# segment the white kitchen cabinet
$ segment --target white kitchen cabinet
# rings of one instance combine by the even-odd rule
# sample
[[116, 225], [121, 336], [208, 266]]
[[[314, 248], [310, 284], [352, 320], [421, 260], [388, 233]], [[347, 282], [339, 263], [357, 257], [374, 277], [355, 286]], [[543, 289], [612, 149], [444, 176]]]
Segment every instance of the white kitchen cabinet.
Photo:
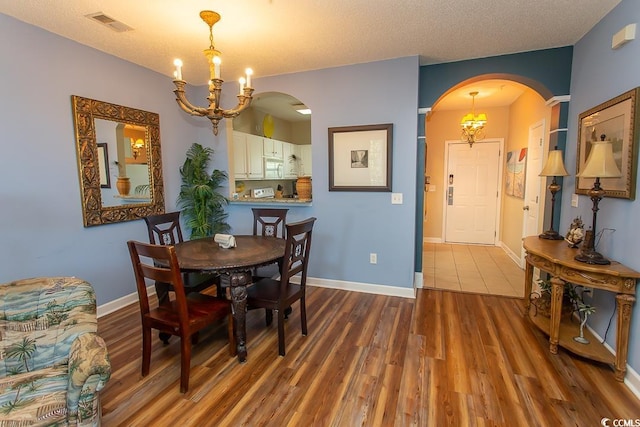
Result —
[[299, 172], [300, 176], [312, 176], [312, 156], [311, 143], [306, 145], [299, 145], [300, 155], [301, 160], [300, 163], [300, 170]]
[[284, 142], [278, 140], [267, 138], [263, 138], [263, 156], [270, 158], [283, 159], [283, 146]]
[[247, 134], [247, 149], [248, 171], [249, 179], [262, 179], [264, 175], [263, 165], [264, 167], [263, 158], [263, 138], [258, 136]]
[[234, 153], [234, 177], [237, 179], [261, 179], [264, 177], [263, 164], [263, 138], [253, 135], [234, 131], [233, 135]]
[[293, 154], [298, 158], [300, 157], [299, 146], [291, 143], [284, 142], [283, 145], [284, 176], [284, 178], [292, 179], [296, 179], [298, 176], [298, 169], [299, 161], [294, 161], [290, 158]]

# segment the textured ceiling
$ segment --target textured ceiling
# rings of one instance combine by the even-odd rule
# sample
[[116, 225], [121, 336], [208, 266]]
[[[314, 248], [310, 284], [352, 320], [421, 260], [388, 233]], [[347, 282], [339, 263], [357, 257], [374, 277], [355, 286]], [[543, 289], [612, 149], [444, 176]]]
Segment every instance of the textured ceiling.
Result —
[[[183, 59], [183, 78], [190, 84], [203, 84], [208, 78], [208, 68], [201, 51], [209, 46], [208, 27], [199, 17], [200, 10], [213, 9], [223, 17], [214, 27], [215, 47], [222, 52], [222, 79], [235, 81], [247, 66], [254, 68], [255, 77], [283, 74], [414, 55], [418, 55], [422, 65], [573, 45], [621, 0], [271, 0], [231, 0], [214, 2], [210, 0], [0, 0], [0, 12], [55, 33], [169, 76], [173, 74], [173, 58]], [[84, 16], [101, 12], [131, 27], [131, 31], [117, 32]]]

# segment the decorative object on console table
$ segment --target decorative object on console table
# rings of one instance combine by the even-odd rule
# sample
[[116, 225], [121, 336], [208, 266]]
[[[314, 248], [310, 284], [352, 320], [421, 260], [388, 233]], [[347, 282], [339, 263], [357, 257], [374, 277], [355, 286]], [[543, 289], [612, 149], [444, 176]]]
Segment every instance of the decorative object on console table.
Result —
[[252, 94], [254, 90], [251, 86], [251, 78], [253, 71], [249, 68], [246, 69], [246, 78], [240, 78], [240, 89], [238, 97], [238, 103], [235, 108], [227, 110], [220, 108], [220, 101], [223, 81], [220, 76], [221, 53], [214, 48], [212, 29], [214, 24], [218, 22], [221, 18], [219, 14], [213, 11], [205, 11], [200, 12], [201, 19], [209, 26], [210, 34], [210, 48], [203, 50], [210, 67], [209, 94], [207, 98], [209, 101], [209, 108], [197, 107], [189, 102], [186, 97], [184, 88], [186, 83], [182, 78], [182, 62], [179, 58], [174, 61], [177, 70], [174, 73], [174, 79], [176, 100], [181, 108], [188, 114], [197, 116], [206, 117], [211, 120], [213, 127], [213, 132], [216, 136], [218, 132], [218, 122], [224, 118], [232, 118], [236, 117], [251, 104]]
[[589, 315], [595, 313], [595, 307], [583, 303], [579, 305], [579, 312], [584, 316], [581, 321], [579, 331], [579, 336], [572, 338], [577, 342], [583, 344], [589, 344], [590, 341], [584, 337], [584, 327], [587, 321]]
[[[550, 280], [543, 280], [541, 279], [536, 281], [541, 292], [531, 292], [529, 298], [531, 306], [533, 309], [531, 315], [534, 316], [540, 315], [547, 318], [551, 318], [551, 307], [552, 285]], [[582, 297], [584, 290], [580, 285], [574, 285], [570, 283], [565, 283], [563, 292], [563, 296], [561, 304], [561, 318], [568, 320], [574, 312], [578, 311], [581, 304], [584, 304]], [[578, 293], [577, 288], [582, 288], [582, 292]]]
[[552, 176], [552, 181], [548, 188], [552, 195], [551, 206], [551, 220], [550, 229], [539, 235], [540, 238], [555, 240], [562, 240], [563, 238], [554, 228], [553, 223], [554, 225], [555, 204], [556, 194], [561, 188], [560, 184], [557, 184], [556, 177], [561, 176], [569, 176], [563, 163], [562, 151], [557, 149], [557, 146], [555, 150], [550, 151], [547, 161], [539, 176], [546, 177]]
[[593, 213], [592, 228], [586, 231], [584, 240], [579, 254], [574, 257], [578, 261], [590, 264], [606, 265], [611, 264], [609, 260], [595, 250], [596, 224], [598, 208], [599, 203], [605, 194], [605, 190], [601, 189], [600, 178], [614, 178], [621, 177], [622, 174], [614, 159], [612, 146], [610, 141], [605, 141], [606, 135], [603, 134], [600, 141], [593, 141], [590, 153], [584, 168], [578, 175], [584, 178], [595, 178], [594, 185], [588, 193], [592, 201], [593, 205], [592, 209]]
[[569, 243], [569, 247], [573, 248], [577, 248], [582, 241], [584, 237], [584, 226], [582, 221], [580, 217], [576, 217], [572, 222], [571, 226], [566, 235], [564, 240]]

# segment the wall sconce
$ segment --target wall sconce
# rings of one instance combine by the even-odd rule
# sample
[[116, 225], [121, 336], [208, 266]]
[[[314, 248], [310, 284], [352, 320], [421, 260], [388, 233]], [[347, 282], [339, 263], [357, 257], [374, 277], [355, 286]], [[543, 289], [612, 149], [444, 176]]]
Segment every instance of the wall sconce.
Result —
[[575, 256], [575, 260], [589, 264], [606, 265], [610, 264], [609, 260], [599, 253], [595, 251], [595, 239], [598, 204], [605, 194], [605, 190], [601, 188], [600, 182], [600, 178], [617, 178], [623, 176], [613, 157], [613, 149], [610, 141], [605, 141], [606, 136], [601, 134], [601, 141], [592, 141], [591, 149], [584, 168], [577, 176], [585, 178], [595, 178], [594, 186], [588, 192], [593, 204], [592, 210], [593, 212], [592, 229], [585, 232], [585, 238], [582, 244], [579, 254]]
[[550, 151], [547, 161], [539, 176], [546, 177], [553, 176], [551, 184], [547, 187], [552, 194], [551, 205], [551, 222], [550, 229], [539, 235], [540, 238], [552, 240], [562, 240], [563, 238], [558, 232], [554, 230], [554, 218], [556, 194], [562, 187], [556, 182], [556, 177], [569, 175], [563, 163], [562, 151], [557, 149], [557, 146], [555, 150]]
[[134, 140], [132, 138], [131, 143], [132, 155], [134, 159], [137, 159], [141, 152], [140, 150], [144, 148], [145, 146], [144, 140], [140, 138]]

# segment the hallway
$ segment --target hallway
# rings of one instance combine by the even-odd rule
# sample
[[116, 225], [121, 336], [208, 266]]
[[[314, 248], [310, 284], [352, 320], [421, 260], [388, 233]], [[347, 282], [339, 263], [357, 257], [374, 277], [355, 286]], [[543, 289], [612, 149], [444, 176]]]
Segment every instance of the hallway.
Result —
[[524, 294], [524, 271], [500, 247], [492, 246], [450, 244], [430, 243], [423, 243], [423, 287], [426, 288], [522, 298]]

